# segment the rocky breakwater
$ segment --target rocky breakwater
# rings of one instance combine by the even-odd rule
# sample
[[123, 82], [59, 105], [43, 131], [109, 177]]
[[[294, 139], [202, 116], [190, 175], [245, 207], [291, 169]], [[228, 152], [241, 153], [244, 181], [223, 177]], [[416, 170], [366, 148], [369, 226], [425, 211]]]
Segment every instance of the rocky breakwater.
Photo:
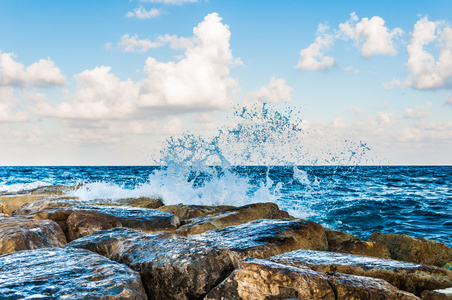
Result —
[[[60, 195], [26, 204], [12, 214], [5, 215], [0, 220], [0, 226], [14, 220], [5, 231], [19, 235], [28, 226], [31, 233], [39, 232], [39, 224], [45, 224], [55, 229], [60, 238], [58, 244], [38, 243], [32, 247], [17, 247], [12, 251], [26, 250], [0, 256], [0, 299], [40, 298], [49, 299], [87, 299], [229, 299], [420, 299], [443, 299], [450, 294], [447, 289], [452, 287], [452, 271], [432, 265], [452, 260], [445, 245], [438, 246], [445, 255], [441, 260], [426, 261], [425, 265], [371, 257], [375, 256], [395, 258], [396, 248], [392, 244], [371, 239], [364, 241], [350, 234], [327, 229], [317, 223], [293, 218], [272, 203], [262, 203], [233, 208], [189, 205], [163, 206], [155, 200], [152, 204], [146, 199], [123, 199], [119, 201], [98, 200], [87, 203]], [[422, 251], [432, 251], [433, 241], [414, 239], [418, 242], [430, 244]], [[26, 280], [13, 284], [19, 274], [26, 274]], [[62, 231], [72, 242], [66, 245]], [[59, 240], [56, 236], [49, 235], [51, 240]], [[25, 240], [32, 238], [25, 235]]]

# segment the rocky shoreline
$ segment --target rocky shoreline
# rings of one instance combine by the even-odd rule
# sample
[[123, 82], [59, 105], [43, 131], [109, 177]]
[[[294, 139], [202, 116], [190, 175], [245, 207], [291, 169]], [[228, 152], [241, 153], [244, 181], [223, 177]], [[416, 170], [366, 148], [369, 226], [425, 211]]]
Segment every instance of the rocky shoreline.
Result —
[[240, 207], [226, 206], [166, 205], [159, 199], [143, 198], [112, 201], [101, 199], [87, 203], [66, 194], [71, 187], [51, 186], [12, 195], [0, 195], [0, 299], [250, 299], [452, 299], [452, 249], [446, 245], [430, 240], [403, 235], [375, 232], [365, 241], [348, 233], [331, 230], [317, 223], [294, 218], [273, 203], [257, 203]]

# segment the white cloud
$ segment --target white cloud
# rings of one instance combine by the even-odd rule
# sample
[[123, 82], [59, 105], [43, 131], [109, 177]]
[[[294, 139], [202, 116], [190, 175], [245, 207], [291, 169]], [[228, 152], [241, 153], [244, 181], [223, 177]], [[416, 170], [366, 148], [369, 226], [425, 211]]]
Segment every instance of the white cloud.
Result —
[[186, 49], [196, 46], [194, 45], [200, 42], [197, 38], [192, 37], [188, 38], [184, 37], [179, 37], [175, 35], [171, 35], [167, 34], [163, 36], [159, 36], [158, 39], [162, 44], [169, 44], [170, 48], [175, 49]]
[[[407, 47], [408, 55], [408, 60], [407, 65], [411, 72], [412, 78], [412, 86], [417, 89], [431, 89], [448, 88], [452, 87], [452, 27], [444, 21], [439, 21], [435, 22], [429, 21], [427, 17], [424, 17], [415, 24], [410, 43]], [[439, 52], [439, 56], [436, 61], [433, 55], [426, 51], [425, 47], [433, 42], [436, 42], [436, 47]]]
[[126, 17], [135, 17], [139, 19], [148, 19], [157, 17], [161, 15], [162, 11], [158, 9], [154, 8], [148, 11], [143, 7], [140, 5], [132, 12], [129, 11], [126, 15]]
[[350, 18], [347, 22], [339, 24], [340, 34], [355, 41], [355, 46], [359, 49], [362, 56], [367, 57], [378, 54], [391, 55], [395, 55], [397, 52], [393, 45], [393, 39], [404, 32], [399, 28], [391, 30], [385, 26], [385, 22], [380, 16], [375, 16], [370, 19], [364, 17], [360, 22], [356, 22], [359, 20], [356, 14], [353, 12], [350, 16]]
[[361, 71], [359, 69], [355, 68], [352, 67], [352, 66], [348, 66], [343, 69], [347, 72], [350, 72], [356, 74], [357, 74]]
[[0, 87], [0, 123], [20, 122], [24, 122], [28, 120], [27, 113], [22, 111], [15, 111], [15, 106], [19, 103], [19, 99], [16, 98], [14, 94], [14, 89], [11, 87]]
[[66, 79], [61, 73], [61, 72], [50, 59], [41, 59], [24, 69], [24, 65], [14, 60], [15, 56], [13, 53], [0, 53], [0, 86], [27, 87], [31, 86], [40, 87], [52, 87], [66, 84]]
[[118, 44], [119, 47], [121, 47], [123, 52], [139, 52], [143, 53], [149, 50], [149, 49], [156, 48], [162, 46], [162, 43], [157, 42], [153, 42], [148, 39], [139, 39], [138, 35], [135, 35], [131, 37], [130, 38], [129, 34], [124, 34], [121, 38], [120, 42]]
[[330, 27], [320, 24], [316, 34], [317, 36], [314, 42], [308, 47], [300, 51], [300, 58], [298, 63], [296, 67], [300, 69], [307, 70], [325, 70], [330, 68], [335, 65], [334, 57], [325, 56], [324, 53], [326, 51], [332, 46], [337, 38], [335, 35], [326, 33]]
[[275, 79], [275, 77], [272, 77], [269, 84], [265, 86], [262, 86], [259, 90], [249, 93], [247, 96], [255, 100], [263, 102], [293, 102], [291, 95], [293, 88], [287, 85], [285, 79]]
[[141, 81], [135, 82], [130, 79], [123, 81], [111, 73], [111, 68], [106, 66], [97, 67], [91, 70], [87, 70], [74, 76], [77, 82], [76, 92], [71, 96], [72, 102], [64, 102], [54, 106], [45, 100], [35, 105], [34, 112], [40, 115], [68, 119], [144, 119], [158, 116], [162, 117], [168, 114], [182, 113], [190, 111], [203, 111], [224, 109], [234, 102], [233, 92], [238, 82], [229, 76], [230, 68], [234, 61], [229, 44], [230, 34], [229, 27], [221, 22], [221, 18], [215, 12], [206, 16], [203, 22], [193, 29], [194, 35], [193, 39], [196, 43], [188, 44], [183, 58], [179, 61], [159, 62], [151, 57], [147, 58], [144, 70], [147, 75]]
[[407, 79], [403, 81], [396, 79], [394, 79], [384, 84], [384, 88], [388, 89], [392, 89], [397, 86], [402, 87], [404, 87], [411, 86], [412, 82], [408, 79]]
[[140, 2], [151, 3], [155, 3], [172, 4], [181, 5], [187, 3], [196, 3], [199, 1], [197, 0], [139, 0]]
[[364, 17], [359, 23], [357, 15], [353, 12], [350, 16], [349, 20], [343, 23], [339, 24], [338, 29], [331, 31], [329, 27], [319, 23], [315, 41], [308, 47], [300, 51], [300, 57], [297, 68], [305, 70], [327, 70], [335, 65], [335, 59], [330, 56], [325, 56], [325, 52], [333, 46], [337, 39], [352, 40], [360, 52], [363, 57], [369, 57], [376, 54], [389, 55], [394, 55], [398, 52], [394, 49], [393, 40], [403, 32], [399, 27], [392, 30], [385, 26], [385, 22], [380, 16], [375, 16], [370, 19]]
[[424, 106], [418, 106], [415, 108], [414, 109], [410, 108], [406, 108], [405, 111], [404, 117], [406, 118], [413, 119], [423, 119], [429, 116], [430, 116], [430, 109], [431, 105], [432, 104], [428, 103]]

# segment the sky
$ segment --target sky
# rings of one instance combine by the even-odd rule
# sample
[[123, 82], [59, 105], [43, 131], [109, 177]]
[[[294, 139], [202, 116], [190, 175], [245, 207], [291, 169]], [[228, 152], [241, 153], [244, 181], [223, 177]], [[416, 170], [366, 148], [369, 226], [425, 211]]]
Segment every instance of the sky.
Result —
[[355, 139], [368, 145], [380, 163], [398, 165], [452, 165], [452, 1], [307, 1], [135, 0], [59, 1], [1, 0], [0, 5], [0, 143], [0, 165], [152, 165], [150, 157], [167, 138], [187, 132], [204, 135], [224, 126], [235, 107], [269, 102], [277, 108], [291, 107], [302, 111], [302, 129], [328, 140], [330, 136]]

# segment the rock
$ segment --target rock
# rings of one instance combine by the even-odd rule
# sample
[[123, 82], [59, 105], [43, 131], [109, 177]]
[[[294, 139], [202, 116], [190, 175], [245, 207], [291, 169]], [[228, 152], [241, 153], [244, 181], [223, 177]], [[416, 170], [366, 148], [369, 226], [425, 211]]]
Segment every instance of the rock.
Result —
[[358, 237], [351, 234], [339, 231], [333, 230], [326, 228], [325, 228], [327, 239], [328, 239], [329, 251], [331, 251], [330, 249], [346, 241], [359, 241], [362, 240]]
[[111, 259], [125, 264], [134, 270], [139, 271], [149, 299], [200, 299], [229, 275], [234, 270], [234, 263], [230, 251], [219, 247], [213, 243], [203, 243], [165, 232], [153, 234], [148, 234], [125, 228], [115, 228], [107, 231], [99, 231], [91, 235], [77, 240], [67, 245], [69, 247], [82, 248], [97, 252]]
[[390, 253], [387, 247], [377, 243], [372, 242], [354, 241], [345, 241], [340, 244], [330, 248], [329, 251], [333, 252], [344, 253], [359, 255], [374, 257], [388, 259], [392, 258], [391, 257]]
[[234, 208], [234, 206], [212, 206], [190, 205], [185, 205], [181, 203], [177, 205], [169, 205], [160, 207], [158, 210], [166, 212], [172, 213], [179, 217], [181, 223], [183, 220], [195, 218], [202, 216], [207, 215]]
[[385, 234], [378, 232], [374, 232], [366, 241], [376, 242], [385, 246], [389, 249], [392, 259], [420, 264], [439, 266], [442, 266], [447, 263], [452, 261], [452, 249], [444, 244], [431, 240], [423, 238], [417, 238], [401, 234]]
[[[67, 206], [70, 201], [61, 201], [57, 202], [53, 201], [39, 206], [45, 208], [41, 210], [21, 208], [18, 213], [37, 211], [23, 216], [38, 219], [50, 219], [56, 221], [62, 228], [69, 240], [89, 234], [100, 229], [108, 229], [117, 226], [127, 227], [150, 233], [162, 231], [174, 231], [180, 224], [179, 219], [175, 215], [156, 210], [143, 208], [122, 206], [109, 206], [77, 205]], [[76, 213], [73, 217], [69, 217], [74, 213]], [[86, 219], [82, 218], [86, 215]]]
[[190, 236], [189, 239], [204, 242], [211, 242], [219, 246], [229, 249], [238, 254], [241, 259], [248, 256], [256, 258], [265, 258], [282, 253], [300, 249], [327, 250], [327, 241], [324, 228], [320, 224], [303, 220], [274, 220], [262, 219], [235, 226], [233, 226], [221, 229], [208, 231], [202, 234]]
[[225, 210], [212, 214], [191, 219], [189, 223], [180, 227], [176, 232], [177, 235], [188, 236], [202, 233], [208, 230], [226, 228], [224, 227], [239, 225], [253, 220], [264, 219], [280, 219], [285, 218], [275, 203], [257, 203]]
[[0, 203], [0, 213], [3, 214], [8, 215], [12, 215], [13, 211], [14, 211], [11, 207], [6, 204], [2, 203]]
[[448, 288], [450, 289], [437, 290], [429, 291], [424, 291], [422, 294], [422, 299], [425, 300], [451, 300], [452, 298], [452, 288]]
[[47, 220], [36, 220], [17, 217], [0, 217], [0, 255], [23, 250], [28, 250], [49, 247], [56, 247], [66, 245], [66, 239], [62, 230], [55, 221]]
[[253, 299], [257, 300], [274, 299], [367, 299], [419, 299], [413, 295], [398, 290], [383, 280], [378, 280], [370, 278], [334, 273], [328, 275], [305, 268], [297, 268], [258, 259], [254, 259], [248, 258], [241, 264], [240, 268], [235, 270], [228, 278], [215, 288], [204, 298], [205, 300], [238, 299]]
[[161, 199], [145, 197], [141, 197], [137, 198], [130, 198], [115, 200], [115, 202], [119, 203], [119, 204], [128, 206], [137, 207], [143, 208], [154, 209], [158, 208], [164, 205]]
[[117, 227], [122, 227], [122, 223], [115, 217], [100, 213], [96, 212], [88, 211], [75, 211], [68, 216], [66, 223], [67, 223], [68, 241], [72, 241], [79, 238], [89, 235], [96, 231], [100, 230], [104, 230], [111, 229]]
[[329, 252], [302, 250], [297, 250], [292, 252], [286, 253], [269, 258], [269, 260], [282, 264], [299, 267], [308, 267], [313, 270], [321, 272], [337, 272], [354, 275], [370, 277], [382, 279], [402, 290], [410, 292], [419, 295], [425, 290], [441, 289], [451, 287], [452, 285], [452, 272], [448, 270], [431, 266], [425, 266], [404, 262], [347, 254]]
[[11, 254], [0, 256], [0, 299], [109, 299], [147, 299], [142, 283], [138, 274], [125, 266], [109, 260], [99, 255], [86, 250], [69, 248], [48, 248], [36, 250], [16, 252]]
[[26, 215], [30, 215], [35, 214], [46, 209], [53, 208], [69, 207], [82, 204], [76, 198], [68, 197], [44, 197], [46, 198], [41, 198], [37, 200], [23, 204], [22, 206], [14, 211], [14, 215], [21, 216]]

